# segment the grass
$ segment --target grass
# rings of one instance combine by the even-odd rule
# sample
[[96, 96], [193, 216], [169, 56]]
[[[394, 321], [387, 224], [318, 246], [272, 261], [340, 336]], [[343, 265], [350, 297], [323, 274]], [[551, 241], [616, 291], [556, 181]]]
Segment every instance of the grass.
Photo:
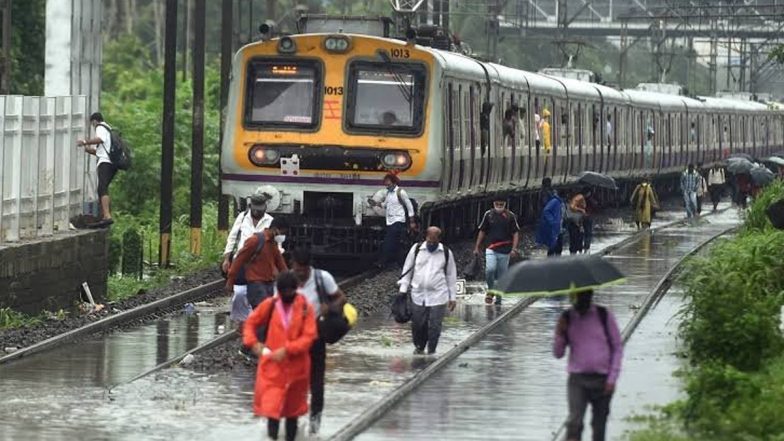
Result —
[[13, 309], [7, 307], [5, 308], [0, 308], [0, 330], [11, 329], [35, 325], [40, 323], [42, 320], [41, 316], [32, 316], [12, 310]]

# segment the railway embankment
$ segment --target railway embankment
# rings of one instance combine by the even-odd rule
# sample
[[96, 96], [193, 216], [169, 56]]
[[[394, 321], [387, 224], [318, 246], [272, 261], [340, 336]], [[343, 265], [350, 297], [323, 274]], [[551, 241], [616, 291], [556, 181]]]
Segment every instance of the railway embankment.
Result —
[[680, 280], [685, 295], [678, 335], [685, 363], [679, 373], [684, 398], [663, 408], [656, 417], [650, 420], [646, 428], [629, 434], [628, 438], [634, 441], [683, 440], [703, 440], [776, 439], [784, 434], [784, 421], [781, 417], [781, 410], [784, 406], [784, 336], [781, 329], [781, 311], [784, 301], [784, 232], [774, 229], [767, 219], [765, 211], [771, 202], [784, 198], [784, 183], [778, 181], [759, 196], [746, 214], [744, 225], [735, 237], [718, 243], [707, 253], [694, 259], [689, 263]]

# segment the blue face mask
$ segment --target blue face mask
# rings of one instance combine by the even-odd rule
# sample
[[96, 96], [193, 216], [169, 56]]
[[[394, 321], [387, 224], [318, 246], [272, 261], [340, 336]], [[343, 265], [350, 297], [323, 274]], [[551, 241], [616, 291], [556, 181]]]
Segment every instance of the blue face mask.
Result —
[[432, 253], [436, 251], [438, 248], [438, 243], [430, 244], [432, 243], [427, 243], [426, 246], [428, 251]]

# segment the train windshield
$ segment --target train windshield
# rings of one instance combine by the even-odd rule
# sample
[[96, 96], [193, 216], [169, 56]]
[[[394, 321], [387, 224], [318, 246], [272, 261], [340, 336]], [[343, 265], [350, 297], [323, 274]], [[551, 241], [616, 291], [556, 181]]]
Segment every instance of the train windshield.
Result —
[[417, 64], [393, 63], [383, 62], [379, 63], [362, 61], [353, 63], [349, 73], [349, 93], [348, 124], [350, 128], [382, 132], [395, 132], [413, 134], [420, 133], [422, 129], [424, 94], [426, 76], [424, 67]]
[[316, 63], [299, 62], [295, 63], [287, 62], [256, 61], [249, 64], [248, 81], [248, 93], [245, 116], [246, 124], [252, 126], [272, 126], [279, 127], [283, 126], [309, 128], [315, 127], [318, 120], [316, 113], [318, 97], [317, 93], [320, 89], [321, 76], [319, 67]]

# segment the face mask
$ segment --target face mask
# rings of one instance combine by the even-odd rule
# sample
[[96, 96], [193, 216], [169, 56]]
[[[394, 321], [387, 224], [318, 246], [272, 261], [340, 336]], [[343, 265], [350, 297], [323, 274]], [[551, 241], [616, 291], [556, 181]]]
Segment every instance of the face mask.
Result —
[[274, 238], [275, 241], [279, 244], [280, 244], [284, 243], [286, 239], [286, 235], [276, 235]]
[[583, 314], [588, 311], [591, 304], [592, 299], [592, 295], [583, 294], [578, 296], [576, 301], [574, 305], [579, 314]]
[[505, 206], [494, 206], [495, 211], [499, 213], [501, 213], [505, 211]]
[[427, 243], [426, 246], [427, 250], [432, 253], [436, 251], [438, 248], [439, 243]]
[[293, 291], [289, 294], [284, 295], [283, 293], [280, 293], [280, 297], [282, 302], [285, 304], [290, 304], [293, 302], [296, 295], [296, 291]]
[[395, 185], [393, 184], [391, 184], [386, 187], [388, 191], [393, 191], [395, 187]]
[[264, 216], [265, 212], [262, 210], [252, 210], [251, 212], [251, 216], [255, 219], [257, 220], [262, 218]]

